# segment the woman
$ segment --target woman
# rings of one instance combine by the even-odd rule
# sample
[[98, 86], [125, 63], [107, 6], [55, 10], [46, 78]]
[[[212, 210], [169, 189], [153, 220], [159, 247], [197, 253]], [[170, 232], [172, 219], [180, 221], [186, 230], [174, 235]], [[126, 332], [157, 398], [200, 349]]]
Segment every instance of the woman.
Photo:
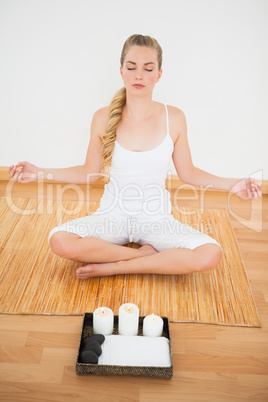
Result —
[[[65, 182], [79, 183], [94, 182], [101, 174], [110, 176], [110, 181], [106, 185], [99, 209], [92, 215], [71, 221], [52, 229], [49, 238], [52, 251], [61, 257], [87, 263], [76, 271], [77, 278], [84, 279], [92, 277], [128, 273], [181, 274], [212, 269], [218, 265], [222, 252], [221, 246], [213, 238], [177, 221], [172, 215], [169, 194], [165, 187], [165, 181], [169, 164], [172, 156], [178, 176], [185, 182], [197, 186], [211, 186], [216, 189], [230, 190], [243, 199], [258, 199], [262, 194], [262, 190], [255, 179], [242, 180], [233, 185], [231, 180], [214, 176], [193, 166], [187, 138], [185, 117], [183, 112], [178, 108], [161, 104], [152, 100], [154, 86], [161, 79], [162, 49], [156, 40], [148, 36], [133, 35], [126, 40], [122, 50], [120, 72], [125, 86], [115, 95], [110, 105], [99, 110], [93, 116], [90, 141], [84, 165], [61, 169], [41, 169], [27, 162], [21, 162], [10, 168], [10, 176], [21, 183], [27, 183], [37, 178], [42, 178]], [[130, 241], [137, 242], [142, 246], [138, 249], [124, 247]]]

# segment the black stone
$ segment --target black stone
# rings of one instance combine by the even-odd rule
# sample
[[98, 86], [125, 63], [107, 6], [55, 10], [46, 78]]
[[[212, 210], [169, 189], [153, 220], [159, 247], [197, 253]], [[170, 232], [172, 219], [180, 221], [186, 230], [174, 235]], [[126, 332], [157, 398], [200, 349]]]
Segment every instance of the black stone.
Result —
[[92, 342], [88, 341], [83, 348], [83, 352], [85, 350], [91, 350], [97, 354], [97, 356], [100, 356], [102, 353], [102, 349], [100, 345], [97, 341], [93, 340]]
[[104, 342], [105, 338], [105, 336], [101, 334], [96, 334], [94, 335], [88, 336], [82, 339], [81, 344], [82, 348], [83, 347], [89, 342], [95, 341], [99, 343], [100, 345]]
[[98, 357], [96, 353], [91, 350], [85, 350], [81, 352], [79, 356], [79, 360], [81, 363], [85, 363], [96, 364], [98, 363]]

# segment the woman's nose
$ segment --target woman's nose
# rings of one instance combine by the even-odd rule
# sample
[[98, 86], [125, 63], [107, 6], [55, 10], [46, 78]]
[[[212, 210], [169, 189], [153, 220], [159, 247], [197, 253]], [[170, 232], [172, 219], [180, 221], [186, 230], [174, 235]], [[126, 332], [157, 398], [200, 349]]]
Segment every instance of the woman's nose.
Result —
[[142, 71], [137, 69], [136, 72], [135, 78], [138, 79], [143, 79], [143, 72]]

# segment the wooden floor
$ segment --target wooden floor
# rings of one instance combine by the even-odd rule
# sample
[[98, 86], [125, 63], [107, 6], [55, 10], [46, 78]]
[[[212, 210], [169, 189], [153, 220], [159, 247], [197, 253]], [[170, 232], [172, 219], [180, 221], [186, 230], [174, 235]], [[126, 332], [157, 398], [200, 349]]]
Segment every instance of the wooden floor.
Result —
[[[174, 375], [171, 380], [135, 377], [79, 376], [75, 375], [75, 364], [83, 316], [38, 316], [0, 315], [0, 401], [35, 401], [103, 401], [108, 402], [155, 401], [203, 401], [207, 402], [230, 401], [268, 401], [268, 237], [268, 195], [254, 203], [243, 201], [233, 195], [228, 203], [228, 194], [224, 192], [202, 192], [182, 191], [178, 193], [172, 191], [172, 201], [181, 205], [209, 208], [224, 208], [228, 210], [236, 233], [260, 316], [262, 329], [182, 323], [171, 323], [171, 329]], [[40, 197], [41, 186], [38, 191], [37, 185], [20, 185], [16, 183], [12, 190], [13, 196]], [[60, 187], [50, 185], [42, 187], [42, 197], [61, 197]], [[102, 194], [103, 188], [91, 188], [90, 200], [98, 200]], [[65, 198], [76, 199], [77, 194], [75, 190], [70, 189], [63, 194]], [[0, 195], [5, 194], [6, 182], [0, 182]], [[240, 222], [244, 219], [246, 227]]]

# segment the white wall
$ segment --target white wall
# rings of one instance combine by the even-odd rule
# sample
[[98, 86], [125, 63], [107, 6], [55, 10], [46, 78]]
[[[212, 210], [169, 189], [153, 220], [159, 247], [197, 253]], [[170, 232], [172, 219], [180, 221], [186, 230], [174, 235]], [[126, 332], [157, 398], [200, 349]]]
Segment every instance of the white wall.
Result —
[[156, 88], [154, 99], [180, 108], [186, 113], [189, 140], [195, 165], [214, 174], [227, 177], [246, 177], [257, 171], [263, 172], [263, 178], [268, 179], [267, 145], [268, 123], [267, 115], [268, 105], [268, 54], [267, 50], [268, 28], [268, 4], [267, 0], [128, 0], [0, 0], [0, 129], [1, 135], [0, 166], [8, 166], [22, 160], [28, 160], [42, 167], [65, 167], [83, 163], [89, 141], [91, 118], [96, 109], [108, 104], [116, 90], [122, 86], [119, 70], [119, 60], [122, 46], [126, 38], [134, 33], [149, 34], [158, 40], [164, 50], [163, 75]]

